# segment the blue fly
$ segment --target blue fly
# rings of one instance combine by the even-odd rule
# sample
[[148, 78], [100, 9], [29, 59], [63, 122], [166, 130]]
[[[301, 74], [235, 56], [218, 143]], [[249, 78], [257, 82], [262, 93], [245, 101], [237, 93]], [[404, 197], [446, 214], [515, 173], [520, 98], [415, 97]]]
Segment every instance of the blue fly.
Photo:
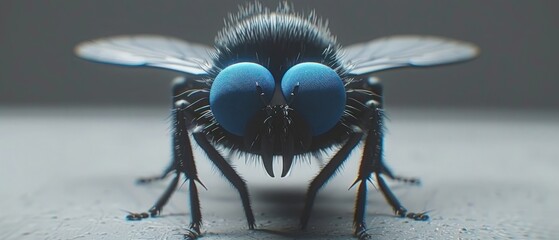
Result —
[[[361, 239], [368, 239], [364, 217], [366, 200], [367, 182], [374, 178], [380, 190], [398, 216], [421, 220], [429, 219], [426, 214], [409, 212], [403, 207], [385, 182], [384, 177], [413, 183], [418, 181], [396, 176], [386, 167], [383, 157], [383, 97], [381, 84], [369, 76], [383, 70], [404, 67], [424, 67], [464, 61], [474, 58], [478, 53], [478, 48], [470, 43], [438, 37], [409, 35], [388, 37], [343, 47], [339, 45], [322, 20], [313, 13], [305, 15], [294, 12], [288, 4], [281, 4], [274, 12], [255, 3], [241, 8], [239, 13], [231, 16], [217, 36], [213, 47], [191, 43], [169, 37], [149, 35], [112, 37], [85, 42], [76, 47], [76, 55], [92, 61], [130, 66], [154, 67], [177, 71], [185, 75], [173, 83], [173, 161], [161, 176], [146, 181], [163, 178], [169, 175], [175, 176], [166, 191], [148, 212], [152, 216], [158, 215], [176, 188], [182, 174], [188, 182], [191, 207], [191, 223], [186, 238], [195, 239], [200, 235], [201, 215], [197, 186], [204, 186], [199, 179], [192, 151], [191, 137], [228, 181], [238, 190], [250, 230], [255, 227], [255, 220], [245, 182], [217, 149], [225, 149], [242, 154], [256, 156], [271, 177], [275, 176], [272, 164], [274, 157], [282, 158], [281, 176], [286, 177], [295, 159], [310, 155], [318, 156], [326, 149], [336, 149], [334, 154], [310, 184], [300, 222], [302, 229], [307, 226], [314, 200], [318, 192], [346, 160], [351, 152], [362, 142], [364, 148], [357, 177], [353, 185], [358, 186], [354, 217], [355, 235]], [[144, 214], [130, 214], [129, 219], [137, 220], [148, 216]]]

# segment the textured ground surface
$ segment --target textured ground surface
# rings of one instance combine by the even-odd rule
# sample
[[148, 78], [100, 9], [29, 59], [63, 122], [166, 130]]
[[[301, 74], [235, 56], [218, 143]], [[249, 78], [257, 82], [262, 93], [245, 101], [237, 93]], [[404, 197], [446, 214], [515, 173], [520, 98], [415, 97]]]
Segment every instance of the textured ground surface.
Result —
[[[134, 178], [159, 173], [169, 160], [169, 134], [165, 110], [148, 109], [123, 110], [111, 109], [14, 109], [0, 108], [0, 204], [3, 216], [0, 220], [0, 239], [181, 239], [190, 217], [186, 195], [187, 186], [183, 186], [171, 200], [161, 217], [135, 222], [125, 220], [126, 211], [143, 211], [150, 207], [166, 186], [166, 182], [145, 186], [134, 185]], [[394, 217], [381, 195], [373, 190], [368, 197], [367, 220], [371, 234], [382, 239], [559, 239], [558, 205], [559, 197], [559, 114], [504, 112], [467, 112], [393, 110], [389, 112], [391, 119], [388, 125], [386, 159], [393, 170], [401, 175], [422, 177], [423, 185], [419, 187], [392, 183], [393, 190], [409, 210], [431, 211], [431, 221], [417, 222]], [[236, 161], [238, 171], [247, 179], [259, 230], [248, 231], [238, 196], [200, 153], [197, 160], [202, 182], [209, 188], [201, 191], [204, 222], [204, 239], [351, 239], [351, 223], [355, 189], [347, 190], [354, 179], [359, 154], [356, 150], [341, 172], [318, 196], [308, 231], [300, 232], [297, 226], [307, 183], [318, 171], [320, 164], [296, 164], [289, 178], [268, 178], [261, 165], [242, 160]]]

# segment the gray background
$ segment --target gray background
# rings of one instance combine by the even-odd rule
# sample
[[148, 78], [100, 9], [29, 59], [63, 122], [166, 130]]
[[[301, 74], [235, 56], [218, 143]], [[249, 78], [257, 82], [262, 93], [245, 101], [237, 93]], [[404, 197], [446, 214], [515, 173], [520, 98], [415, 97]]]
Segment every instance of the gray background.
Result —
[[[425, 34], [445, 36], [477, 43], [482, 49], [482, 57], [472, 62], [440, 68], [403, 70], [379, 74], [385, 81], [388, 106], [472, 108], [554, 109], [559, 106], [559, 98], [555, 92], [559, 83], [556, 79], [559, 72], [557, 64], [559, 35], [557, 28], [558, 18], [554, 11], [559, 8], [559, 1], [479, 1], [318, 1], [297, 1], [295, 8], [301, 10], [315, 9], [319, 15], [329, 20], [332, 31], [343, 45], [395, 34]], [[73, 47], [81, 41], [113, 35], [147, 33], [174, 36], [194, 42], [211, 44], [216, 33], [223, 25], [223, 19], [228, 12], [235, 12], [240, 1], [88, 1], [10, 1], [2, 0], [0, 6], [0, 105], [20, 106], [39, 105], [109, 105], [140, 106], [169, 104], [169, 80], [178, 73], [147, 69], [130, 69], [90, 63], [73, 57]], [[264, 5], [275, 8], [277, 1], [265, 1]]]

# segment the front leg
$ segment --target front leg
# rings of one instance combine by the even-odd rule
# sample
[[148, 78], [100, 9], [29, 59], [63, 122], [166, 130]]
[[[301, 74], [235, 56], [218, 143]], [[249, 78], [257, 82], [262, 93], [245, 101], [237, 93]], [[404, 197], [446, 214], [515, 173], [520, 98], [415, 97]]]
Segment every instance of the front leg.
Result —
[[322, 169], [319, 173], [313, 180], [310, 184], [308, 189], [304, 207], [300, 222], [301, 228], [305, 229], [308, 223], [313, 205], [318, 192], [324, 185], [336, 172], [340, 167], [347, 159], [353, 149], [361, 142], [362, 134], [359, 128], [354, 127], [354, 131], [350, 134], [349, 138], [340, 149], [332, 158]]
[[239, 176], [239, 175], [235, 170], [223, 157], [216, 149], [208, 140], [204, 132], [194, 130], [193, 137], [196, 142], [203, 150], [208, 156], [208, 157], [212, 162], [219, 170], [223, 175], [236, 189], [239, 193], [245, 214], [247, 221], [249, 229], [254, 229], [256, 225], [254, 215], [251, 207], [249, 194], [247, 186], [245, 180]]

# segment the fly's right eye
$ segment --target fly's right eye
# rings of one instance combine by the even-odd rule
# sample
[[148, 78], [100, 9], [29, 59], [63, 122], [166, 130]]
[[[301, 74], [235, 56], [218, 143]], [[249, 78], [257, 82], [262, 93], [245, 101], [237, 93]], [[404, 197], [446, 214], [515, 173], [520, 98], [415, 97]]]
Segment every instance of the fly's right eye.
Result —
[[219, 73], [213, 82], [210, 91], [209, 101], [211, 110], [216, 120], [224, 129], [233, 134], [240, 136], [244, 136], [249, 121], [256, 113], [264, 107], [261, 98], [258, 94], [256, 87], [258, 84], [262, 89], [266, 102], [270, 102], [274, 92], [275, 84], [272, 74], [264, 67], [255, 63], [243, 62], [228, 66]]
[[[340, 77], [334, 70], [327, 66], [319, 63], [311, 62], [304, 62], [291, 67], [284, 75], [281, 83], [282, 91], [286, 100], [292, 102], [292, 106], [308, 123], [313, 136], [317, 136], [326, 132], [335, 126], [339, 121], [344, 111], [346, 103], [346, 96], [344, 84]], [[296, 86], [298, 86], [298, 93], [292, 99], [291, 93]]]

